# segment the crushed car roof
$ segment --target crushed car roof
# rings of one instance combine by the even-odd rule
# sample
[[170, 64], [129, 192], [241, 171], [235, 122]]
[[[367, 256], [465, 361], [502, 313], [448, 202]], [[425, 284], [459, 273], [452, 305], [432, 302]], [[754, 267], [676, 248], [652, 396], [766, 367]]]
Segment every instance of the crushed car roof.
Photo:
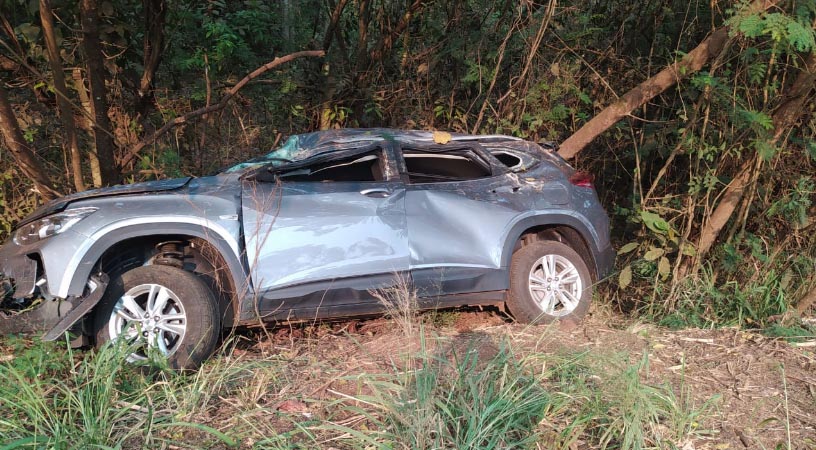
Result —
[[[407, 143], [434, 143], [434, 131], [404, 130], [378, 128], [370, 129], [343, 129], [320, 131], [290, 136], [281, 146], [270, 152], [257, 158], [235, 165], [226, 170], [227, 173], [242, 171], [246, 169], [269, 164], [275, 166], [307, 159], [319, 154], [341, 150], [367, 142], [392, 141]], [[521, 141], [519, 138], [503, 135], [474, 135], [459, 133], [450, 133], [450, 140], [458, 142], [472, 141], [479, 142]]]

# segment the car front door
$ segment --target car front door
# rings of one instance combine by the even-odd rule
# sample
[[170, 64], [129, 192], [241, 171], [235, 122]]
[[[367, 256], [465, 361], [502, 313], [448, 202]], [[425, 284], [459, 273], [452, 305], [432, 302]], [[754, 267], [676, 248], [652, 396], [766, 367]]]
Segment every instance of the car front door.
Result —
[[401, 169], [406, 180], [406, 209], [409, 244], [411, 277], [420, 297], [435, 299], [451, 294], [474, 293], [495, 293], [508, 288], [508, 276], [501, 266], [503, 239], [509, 223], [520, 213], [521, 205], [512, 201], [514, 179], [491, 163], [490, 157], [475, 144], [450, 143], [443, 146], [417, 146], [403, 145]]
[[393, 285], [398, 276], [408, 277], [408, 252], [406, 222], [404, 206], [405, 188], [397, 173], [393, 160], [382, 145], [374, 145], [364, 149], [348, 149], [335, 153], [346, 156], [317, 158], [313, 164], [299, 164], [296, 169], [276, 171], [272, 180], [257, 179], [243, 182], [242, 206], [247, 258], [257, 299], [255, 312], [263, 316], [302, 318], [298, 316], [338, 314], [342, 308], [359, 309], [376, 302], [368, 291]]

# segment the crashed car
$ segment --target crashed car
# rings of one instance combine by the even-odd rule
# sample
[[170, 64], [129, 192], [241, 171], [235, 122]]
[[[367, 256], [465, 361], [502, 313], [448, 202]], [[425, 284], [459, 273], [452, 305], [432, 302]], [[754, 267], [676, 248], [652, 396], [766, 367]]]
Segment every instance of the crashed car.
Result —
[[44, 332], [43, 339], [53, 340], [69, 334], [75, 344], [101, 344], [121, 337], [132, 344], [129, 360], [146, 359], [151, 353], [165, 356], [173, 368], [194, 368], [213, 352], [223, 327], [375, 314], [383, 311], [382, 290], [406, 285], [415, 293], [420, 309], [466, 305], [499, 305], [523, 323], [581, 319], [589, 307], [594, 283], [609, 273], [614, 257], [609, 238], [608, 220], [587, 174], [575, 171], [548, 146], [502, 135], [469, 135], [381, 129], [326, 131], [292, 136], [276, 150], [208, 177], [171, 179], [82, 192], [49, 202], [21, 222], [0, 250], [1, 274], [0, 332], [11, 333]]

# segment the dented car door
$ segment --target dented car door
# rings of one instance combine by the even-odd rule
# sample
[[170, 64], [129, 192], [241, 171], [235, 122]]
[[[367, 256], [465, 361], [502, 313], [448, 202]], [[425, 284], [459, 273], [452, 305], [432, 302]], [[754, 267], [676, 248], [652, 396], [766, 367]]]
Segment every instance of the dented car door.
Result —
[[506, 289], [508, 285], [506, 273], [501, 266], [502, 249], [507, 226], [524, 206], [512, 201], [515, 178], [492, 165], [486, 154], [475, 144], [453, 146], [406, 147], [402, 149], [403, 169], [407, 179], [406, 194], [406, 209], [409, 243], [411, 276], [419, 296], [433, 300], [451, 294], [495, 291]]
[[376, 303], [369, 290], [393, 285], [396, 273], [408, 277], [408, 247], [404, 205], [405, 187], [397, 175], [391, 159], [380, 145], [365, 150], [352, 150], [350, 156], [333, 159], [278, 172], [272, 180], [245, 181], [243, 187], [242, 206], [247, 257], [253, 284], [258, 297], [256, 311], [265, 317], [285, 312], [287, 318], [306, 318], [324, 314], [341, 305], [358, 304], [361, 308]]

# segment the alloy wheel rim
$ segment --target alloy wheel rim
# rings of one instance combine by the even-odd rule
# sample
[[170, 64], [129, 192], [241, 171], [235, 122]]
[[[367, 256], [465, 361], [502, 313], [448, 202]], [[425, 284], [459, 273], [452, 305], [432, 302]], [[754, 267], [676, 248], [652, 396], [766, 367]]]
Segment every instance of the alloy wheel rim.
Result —
[[134, 345], [136, 350], [128, 356], [128, 361], [145, 360], [151, 352], [157, 351], [166, 357], [172, 355], [183, 341], [186, 332], [187, 318], [183, 305], [176, 294], [165, 286], [149, 283], [135, 286], [122, 295], [114, 306], [108, 326], [111, 339], [126, 339], [129, 345]]
[[556, 316], [564, 316], [573, 312], [577, 307], [583, 291], [583, 282], [576, 266], [568, 259], [560, 255], [549, 254], [541, 257], [533, 264], [528, 277], [528, 289], [532, 298], [545, 314]]

